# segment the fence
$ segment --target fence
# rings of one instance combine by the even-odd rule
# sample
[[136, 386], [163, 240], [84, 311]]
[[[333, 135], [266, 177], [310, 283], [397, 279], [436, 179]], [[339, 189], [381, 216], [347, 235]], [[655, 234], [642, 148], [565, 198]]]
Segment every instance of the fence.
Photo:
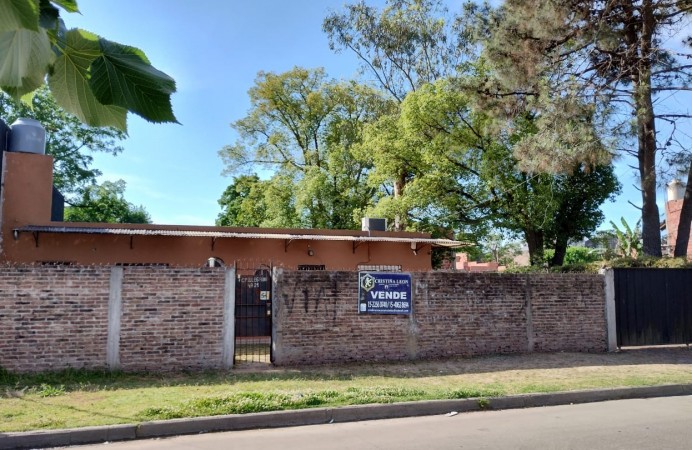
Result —
[[615, 298], [618, 346], [633, 346], [679, 344], [692, 344], [692, 269], [648, 269], [614, 269]]
[[[606, 327], [603, 277], [597, 275], [559, 274], [521, 275], [446, 273], [412, 273], [413, 303], [411, 315], [358, 315], [358, 274], [353, 272], [289, 271], [274, 268], [271, 301], [273, 355], [278, 365], [428, 358], [536, 351], [606, 351]], [[15, 371], [40, 371], [67, 368], [118, 368], [128, 371], [149, 371], [223, 369], [233, 366], [235, 327], [235, 269], [201, 268], [77, 266], [36, 266], [0, 266], [0, 367]]]

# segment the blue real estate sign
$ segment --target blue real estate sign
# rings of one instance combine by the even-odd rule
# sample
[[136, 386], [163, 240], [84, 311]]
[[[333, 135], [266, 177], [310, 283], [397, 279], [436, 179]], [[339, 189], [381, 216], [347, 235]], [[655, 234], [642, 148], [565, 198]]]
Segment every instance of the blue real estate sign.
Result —
[[359, 313], [364, 314], [411, 314], [413, 301], [412, 297], [411, 280], [411, 275], [406, 273], [359, 272]]

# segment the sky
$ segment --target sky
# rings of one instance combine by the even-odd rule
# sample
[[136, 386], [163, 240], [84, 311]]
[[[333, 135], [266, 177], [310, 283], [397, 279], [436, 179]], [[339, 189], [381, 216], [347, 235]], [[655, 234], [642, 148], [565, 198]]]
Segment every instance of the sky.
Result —
[[[132, 203], [144, 206], [156, 224], [213, 225], [220, 210], [217, 200], [233, 179], [222, 176], [223, 164], [217, 153], [225, 145], [232, 144], [237, 138], [229, 124], [246, 116], [250, 106], [247, 92], [252, 86], [259, 71], [280, 73], [297, 66], [309, 68], [323, 67], [329, 76], [338, 79], [355, 78], [358, 74], [358, 61], [349, 53], [336, 54], [329, 49], [327, 36], [322, 31], [322, 21], [329, 12], [341, 10], [346, 0], [78, 0], [81, 14], [61, 14], [68, 28], [80, 27], [114, 41], [142, 49], [155, 67], [176, 79], [178, 91], [172, 96], [173, 110], [181, 124], [151, 124], [130, 113], [128, 117], [128, 138], [121, 143], [124, 151], [116, 157], [96, 154], [94, 166], [104, 172], [101, 181], [123, 179], [127, 182], [126, 199]], [[614, 203], [603, 204], [606, 219], [600, 228], [610, 228], [609, 221], [624, 218], [633, 226], [641, 213], [629, 203], [640, 204], [639, 194], [633, 187], [637, 182], [627, 164], [633, 161], [618, 161], [616, 172], [623, 185], [623, 192]], [[374, 6], [383, 5], [385, 0], [368, 0]], [[462, 1], [447, 0], [452, 9]], [[663, 191], [659, 195], [659, 208], [663, 207]]]

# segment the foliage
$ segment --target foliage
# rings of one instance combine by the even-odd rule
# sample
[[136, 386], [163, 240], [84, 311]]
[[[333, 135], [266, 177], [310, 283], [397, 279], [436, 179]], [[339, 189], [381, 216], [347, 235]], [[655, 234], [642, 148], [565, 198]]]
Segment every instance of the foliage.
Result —
[[[619, 191], [619, 185], [610, 166], [578, 167], [565, 174], [533, 174], [522, 171], [513, 155], [513, 147], [522, 137], [536, 132], [532, 115], [516, 118], [514, 134], [502, 136], [489, 131], [490, 116], [474, 108], [473, 93], [463, 89], [464, 80], [439, 80], [431, 85], [425, 85], [407, 95], [398, 115], [388, 115], [366, 128], [361, 153], [369, 155], [373, 168], [369, 175], [370, 185], [386, 187], [379, 201], [372, 211], [377, 215], [391, 219], [398, 214], [406, 217], [410, 228], [424, 229], [431, 224], [442, 230], [455, 230], [477, 241], [488, 232], [489, 227], [523, 235], [527, 241], [533, 264], [543, 264], [542, 252], [546, 245], [559, 249], [554, 264], [561, 265], [568, 240], [582, 238], [594, 230], [603, 219], [599, 206]], [[406, 175], [405, 188], [399, 196], [391, 196], [402, 170]]]
[[692, 262], [686, 260], [686, 258], [670, 258], [666, 257], [662, 258], [654, 258], [646, 256], [638, 257], [639, 258], [623, 257], [614, 259], [608, 262], [608, 266], [615, 268], [658, 268], [679, 269], [684, 268], [688, 269], [692, 268]]
[[423, 85], [453, 74], [456, 69], [466, 58], [468, 50], [468, 37], [455, 21], [448, 17], [448, 12], [440, 0], [387, 0], [386, 5], [381, 11], [362, 2], [345, 5], [345, 12], [332, 12], [324, 19], [323, 28], [328, 35], [330, 48], [338, 53], [344, 50], [352, 51], [360, 61], [364, 72], [373, 76], [376, 84], [401, 102], [409, 91], [414, 91]]
[[[571, 246], [566, 249], [564, 260], [565, 265], [580, 265], [596, 262], [600, 260], [600, 256], [597, 250], [584, 247], [579, 247]], [[545, 251], [544, 255], [546, 263], [550, 263], [553, 258], [555, 253], [555, 249], [549, 249]]]
[[76, 202], [81, 192], [87, 187], [95, 183], [101, 171], [92, 167], [93, 158], [90, 154], [94, 152], [100, 152], [116, 155], [123, 150], [117, 143], [125, 137], [125, 133], [114, 128], [102, 127], [92, 127], [84, 124], [73, 115], [65, 111], [56, 103], [46, 86], [37, 90], [29, 105], [15, 101], [5, 94], [0, 92], [0, 113], [8, 124], [20, 117], [36, 118], [46, 129], [46, 153], [54, 158], [53, 182], [57, 189], [65, 196], [68, 203]]
[[641, 255], [642, 249], [640, 224], [641, 226], [641, 220], [637, 222], [634, 228], [631, 228], [622, 216], [621, 220], [622, 228], [621, 230], [612, 220], [610, 223], [618, 240], [617, 251], [620, 256], [637, 259]]
[[151, 217], [142, 206], [135, 206], [124, 199], [125, 182], [121, 180], [115, 182], [106, 181], [100, 185], [89, 186], [82, 191], [80, 201], [73, 206], [68, 206], [65, 211], [65, 221], [70, 222], [120, 223], [151, 223]]
[[266, 210], [264, 202], [264, 194], [263, 185], [258, 176], [254, 175], [242, 175], [235, 178], [233, 183], [227, 187], [218, 202], [222, 209], [222, 211], [217, 218], [216, 223], [219, 226], [259, 227], [266, 220]]
[[[547, 112], [546, 119], [554, 112], [568, 111], [562, 104], [574, 104], [576, 98], [591, 106], [618, 141], [618, 152], [637, 157], [642, 196], [643, 253], [654, 256], [661, 256], [659, 217], [656, 201], [656, 160], [659, 152], [680, 142], [675, 136], [681, 121], [691, 118], [686, 111], [663, 111], [657, 100], [688, 89], [692, 74], [688, 60], [691, 54], [675, 47], [673, 37], [686, 25], [690, 10], [689, 2], [672, 2], [665, 0], [620, 0], [612, 2], [589, 0], [507, 0], [493, 18], [481, 20], [486, 32], [486, 55], [494, 67], [496, 78], [486, 84], [486, 90], [497, 98], [515, 100], [514, 107], [522, 108], [526, 105], [535, 105]], [[541, 165], [557, 164], [556, 170], [564, 170], [563, 159], [556, 156], [564, 153], [564, 149], [557, 147], [557, 152], [545, 152], [546, 145], [527, 146], [528, 153], [522, 156]], [[656, 131], [657, 121], [671, 123], [672, 134], [661, 139]], [[595, 154], [589, 145], [573, 156], [586, 161], [593, 161]], [[550, 143], [551, 127], [544, 127], [540, 143]]]
[[258, 168], [274, 172], [269, 182], [255, 182], [256, 196], [264, 189], [264, 203], [273, 204], [276, 213], [268, 212], [262, 226], [274, 226], [351, 229], [359, 226], [358, 217], [370, 202], [375, 190], [363, 182], [369, 166], [354, 156], [353, 145], [360, 141], [364, 125], [392, 108], [392, 104], [371, 88], [356, 84], [329, 80], [322, 69], [309, 70], [297, 67], [282, 74], [260, 72], [249, 94], [252, 107], [247, 116], [233, 123], [233, 127], [241, 137], [235, 144], [223, 148], [220, 153], [229, 174], [238, 174], [244, 170]]
[[130, 111], [152, 122], [176, 122], [169, 99], [176, 89], [174, 79], [154, 68], [144, 53], [137, 48], [117, 43], [80, 29], [67, 29], [60, 15], [61, 11], [72, 13], [79, 12], [76, 0], [5, 0], [0, 3], [0, 89], [15, 98], [29, 102], [32, 93], [47, 82], [57, 104], [91, 126], [108, 126], [126, 130], [126, 113]]

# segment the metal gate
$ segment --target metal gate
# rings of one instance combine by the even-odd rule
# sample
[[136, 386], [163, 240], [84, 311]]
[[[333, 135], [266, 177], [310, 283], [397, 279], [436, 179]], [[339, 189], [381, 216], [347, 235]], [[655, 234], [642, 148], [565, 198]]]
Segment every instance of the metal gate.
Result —
[[614, 269], [617, 338], [618, 346], [631, 346], [681, 344], [692, 344], [692, 269]]
[[256, 270], [255, 275], [238, 275], [236, 284], [235, 311], [235, 333], [234, 364], [240, 364], [250, 362], [268, 363], [272, 362], [272, 327], [271, 304], [271, 277], [269, 269]]

